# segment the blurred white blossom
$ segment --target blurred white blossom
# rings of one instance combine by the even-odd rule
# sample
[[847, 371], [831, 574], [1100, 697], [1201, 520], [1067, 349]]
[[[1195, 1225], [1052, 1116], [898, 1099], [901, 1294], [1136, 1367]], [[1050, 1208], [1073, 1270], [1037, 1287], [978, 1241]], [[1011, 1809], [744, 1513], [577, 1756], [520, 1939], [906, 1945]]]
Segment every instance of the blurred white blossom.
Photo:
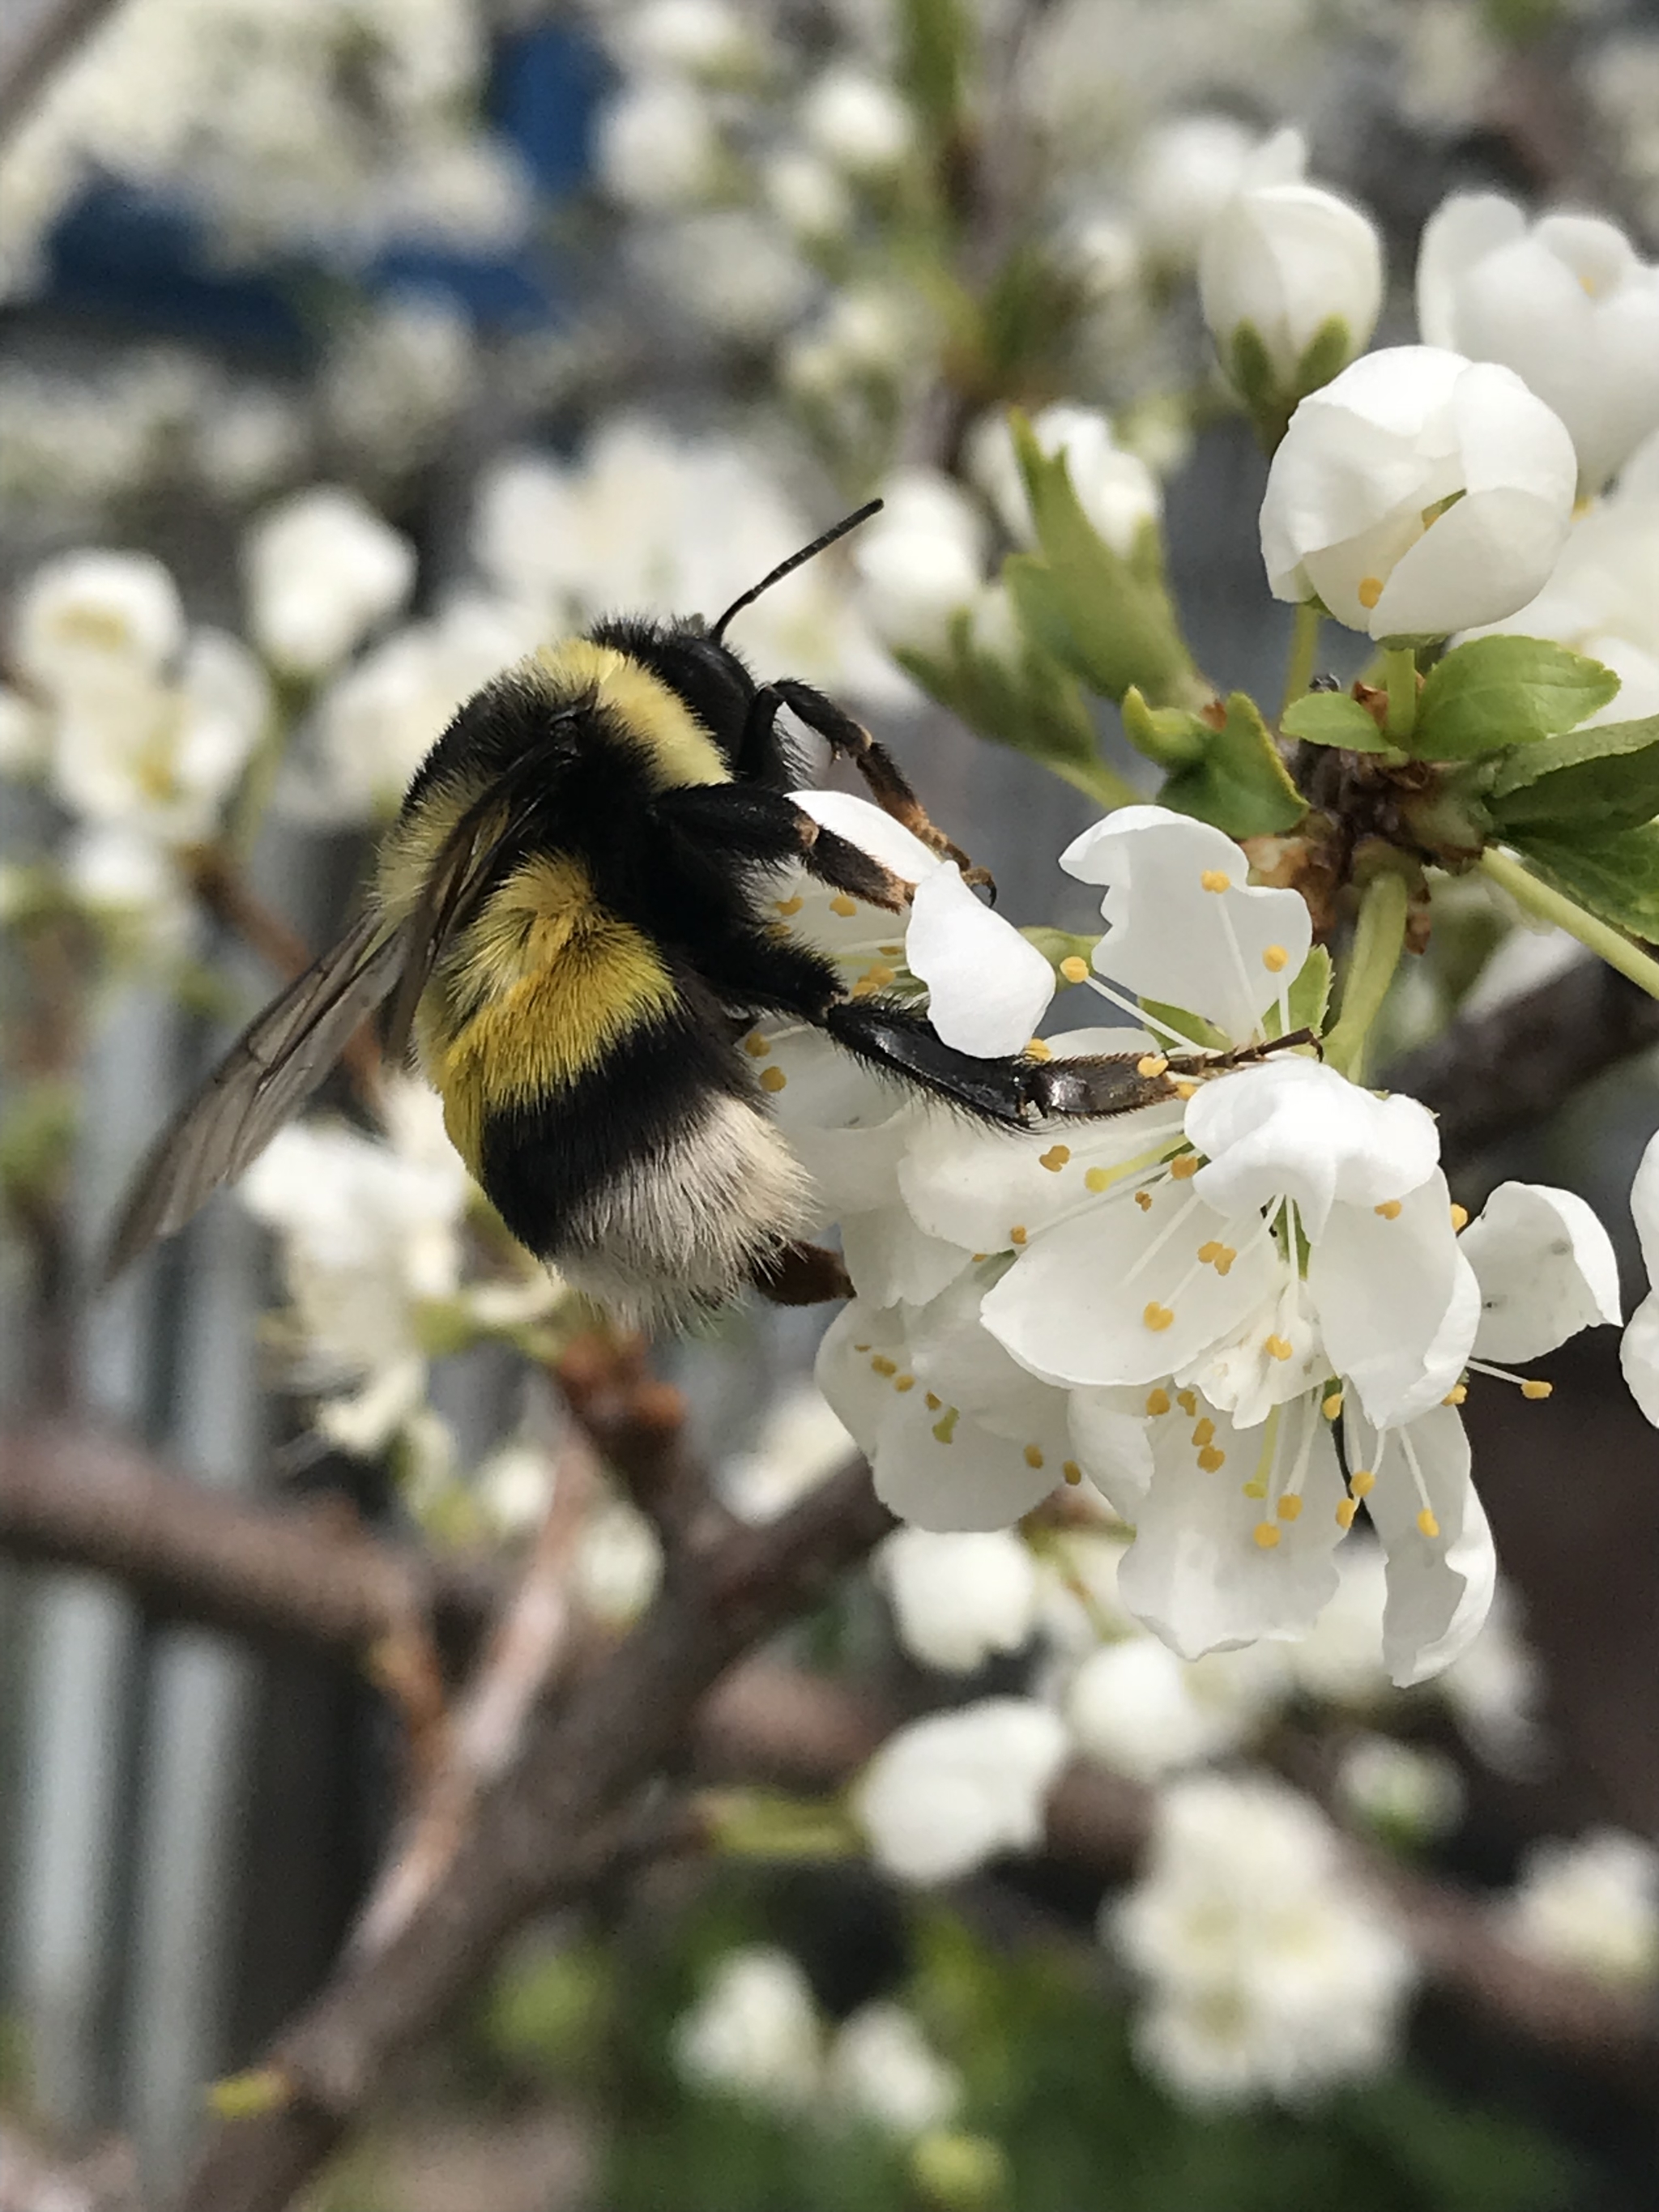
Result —
[[1008, 1698], [990, 1699], [927, 1718], [898, 1730], [879, 1748], [853, 1788], [852, 1806], [878, 1864], [897, 1881], [925, 1886], [957, 1879], [1000, 1853], [1030, 1850], [1042, 1840], [1045, 1801], [1066, 1758], [1066, 1730], [1057, 1716], [1035, 1701]]
[[932, 2047], [914, 2015], [901, 2005], [885, 1999], [866, 2005], [842, 2022], [829, 2050], [824, 2085], [831, 2107], [852, 2118], [872, 2122], [887, 2133], [904, 2141], [948, 2124], [963, 2099], [962, 2077]]
[[1152, 1781], [1230, 1752], [1249, 1741], [1282, 1699], [1287, 1680], [1279, 1645], [1259, 1644], [1242, 1651], [1214, 1652], [1195, 1662], [1184, 1661], [1154, 1636], [1133, 1635], [1104, 1644], [1081, 1662], [1066, 1690], [1064, 1711], [1076, 1744], [1084, 1754], [1137, 1780]]
[[1146, 245], [1153, 255], [1178, 263], [1195, 260], [1208, 230], [1243, 184], [1258, 137], [1237, 119], [1218, 114], [1196, 113], [1160, 123], [1149, 133], [1129, 176], [1129, 190]]
[[884, 639], [899, 648], [936, 653], [947, 649], [955, 617], [970, 612], [983, 589], [987, 538], [985, 522], [969, 497], [944, 473], [918, 467], [890, 477], [881, 488], [884, 510], [855, 539], [853, 556], [869, 618]]
[[242, 549], [253, 641], [279, 670], [297, 678], [319, 678], [337, 666], [374, 627], [403, 605], [413, 587], [416, 564], [414, 547], [352, 491], [327, 484], [297, 492], [256, 520]]
[[742, 1520], [757, 1526], [777, 1517], [851, 1459], [856, 1447], [846, 1429], [816, 1388], [804, 1383], [786, 1392], [769, 1408], [750, 1445], [726, 1462], [716, 1470], [716, 1485], [722, 1501]]
[[711, 103], [696, 84], [667, 74], [639, 77], [625, 85], [601, 117], [594, 160], [599, 178], [613, 198], [638, 210], [679, 210], [709, 195], [720, 179], [724, 155]]
[[161, 675], [181, 649], [185, 634], [185, 613], [172, 575], [152, 555], [94, 550], [61, 556], [38, 568], [19, 593], [12, 626], [11, 654], [17, 671], [52, 700], [64, 701], [88, 689]]
[[1459, 1770], [1443, 1753], [1373, 1731], [1359, 1734], [1342, 1746], [1336, 1774], [1337, 1795], [1349, 1814], [1388, 1838], [1421, 1844], [1434, 1841], [1455, 1828], [1462, 1813], [1464, 1793]]
[[572, 1570], [573, 1588], [586, 1609], [603, 1625], [615, 1630], [628, 1627], [650, 1604], [660, 1583], [664, 1563], [660, 1543], [649, 1520], [626, 1499], [617, 1496], [603, 1501], [586, 1516], [576, 1545]]
[[[1083, 511], [1097, 534], [1116, 552], [1127, 557], [1133, 551], [1143, 527], [1161, 520], [1162, 496], [1158, 483], [1144, 460], [1116, 445], [1109, 422], [1097, 410], [1070, 404], [1055, 404], [1038, 412], [1030, 425], [1038, 448], [1048, 457], [1065, 456], [1069, 479]], [[1021, 546], [1036, 544], [1035, 526], [1007, 420], [1001, 413], [982, 419], [969, 440], [966, 464], [1008, 533]]]
[[1510, 368], [1565, 423], [1577, 451], [1580, 490], [1598, 491], [1659, 422], [1659, 270], [1641, 262], [1618, 227], [1596, 216], [1557, 213], [1530, 224], [1519, 204], [1493, 193], [1451, 197], [1429, 221], [1420, 245], [1417, 280], [1418, 318], [1425, 343]]
[[901, 1528], [884, 1542], [873, 1557], [873, 1573], [891, 1602], [898, 1633], [908, 1651], [924, 1664], [945, 1672], [970, 1673], [994, 1654], [1017, 1652], [1032, 1633], [1037, 1589], [1036, 1567], [1026, 1545], [1014, 1534], [1005, 1531], [938, 1534], [917, 1528]]
[[849, 64], [837, 64], [821, 76], [811, 88], [800, 106], [799, 126], [805, 141], [820, 156], [856, 178], [879, 177], [900, 166], [915, 143], [915, 123], [906, 103], [891, 85]]
[[1659, 1980], [1659, 1851], [1633, 1835], [1603, 1828], [1571, 1841], [1544, 1840], [1532, 1848], [1501, 1917], [1505, 1931], [1515, 1947], [1559, 1966], [1571, 1967], [1613, 1987], [1640, 1988]]
[[764, 2110], [792, 2114], [809, 2108], [819, 2088], [823, 2056], [821, 2033], [811, 1991], [804, 1974], [788, 1954], [772, 1947], [755, 1945], [731, 1951], [718, 1962], [695, 2007], [676, 2024], [672, 2044], [676, 2067], [689, 2082]]
[[1102, 1930], [1147, 1984], [1147, 2002], [1135, 2026], [1142, 2058], [1180, 2094], [1199, 2106], [1237, 2104], [1267, 2096], [1292, 2105], [1383, 2070], [1394, 2054], [1414, 1967], [1409, 1950], [1378, 1903], [1368, 1899], [1343, 1861], [1334, 1832], [1311, 1803], [1267, 1777], [1233, 1778], [1211, 1774], [1172, 1782], [1161, 1794], [1146, 1868], [1127, 1897], [1103, 1910]]

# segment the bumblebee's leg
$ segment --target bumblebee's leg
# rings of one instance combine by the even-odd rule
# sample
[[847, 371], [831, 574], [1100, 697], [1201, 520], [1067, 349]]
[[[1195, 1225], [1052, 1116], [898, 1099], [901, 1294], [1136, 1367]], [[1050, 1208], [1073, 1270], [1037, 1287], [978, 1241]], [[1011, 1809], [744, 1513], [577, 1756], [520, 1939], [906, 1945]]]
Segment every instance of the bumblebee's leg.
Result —
[[816, 689], [795, 679], [780, 679], [767, 689], [857, 768], [876, 803], [940, 857], [957, 862], [968, 881], [994, 888], [987, 872], [975, 867], [966, 854], [932, 823], [920, 800], [892, 757], [858, 721]]
[[693, 840], [701, 855], [755, 864], [799, 863], [830, 886], [893, 912], [902, 911], [908, 903], [911, 886], [860, 848], [824, 827], [783, 795], [749, 786], [724, 784], [678, 788], [663, 795], [656, 803], [657, 817]]

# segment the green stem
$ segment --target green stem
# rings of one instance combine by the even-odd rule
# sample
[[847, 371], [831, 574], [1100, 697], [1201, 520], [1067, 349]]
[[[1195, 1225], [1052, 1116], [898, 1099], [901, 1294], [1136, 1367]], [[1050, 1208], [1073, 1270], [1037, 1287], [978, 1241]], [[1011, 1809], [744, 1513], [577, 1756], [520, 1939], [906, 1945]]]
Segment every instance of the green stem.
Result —
[[1291, 643], [1287, 665], [1286, 680], [1280, 710], [1281, 714], [1308, 691], [1311, 682], [1322, 615], [1317, 600], [1300, 603], [1295, 611]]
[[1413, 731], [1417, 716], [1419, 689], [1414, 651], [1410, 646], [1386, 647], [1384, 651], [1385, 678], [1388, 699], [1384, 733], [1397, 744], [1405, 747]]
[[1049, 759], [1042, 764], [1109, 811], [1121, 806], [1145, 803], [1143, 794], [1103, 761], [1072, 762]]
[[1340, 1019], [1324, 1041], [1324, 1058], [1339, 1071], [1357, 1082], [1360, 1079], [1366, 1040], [1395, 973], [1404, 946], [1410, 890], [1404, 876], [1390, 869], [1377, 872], [1364, 886], [1355, 936], [1346, 976]]
[[1565, 929], [1609, 965], [1659, 1000], [1659, 962], [1638, 948], [1622, 932], [1595, 917], [1569, 897], [1539, 880], [1513, 854], [1489, 847], [1481, 854], [1481, 870], [1510, 893], [1518, 905], [1534, 916]]

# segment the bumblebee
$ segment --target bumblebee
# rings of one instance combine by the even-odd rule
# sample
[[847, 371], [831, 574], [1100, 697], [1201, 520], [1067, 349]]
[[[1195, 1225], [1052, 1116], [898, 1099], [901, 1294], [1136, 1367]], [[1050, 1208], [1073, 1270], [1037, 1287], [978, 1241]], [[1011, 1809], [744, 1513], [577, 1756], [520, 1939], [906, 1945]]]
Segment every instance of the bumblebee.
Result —
[[845, 895], [901, 911], [911, 887], [789, 800], [797, 775], [778, 718], [786, 707], [860, 770], [874, 799], [939, 854], [965, 859], [933, 826], [888, 752], [824, 694], [793, 678], [759, 683], [724, 638], [728, 623], [764, 591], [876, 510], [874, 501], [778, 567], [714, 622], [611, 619], [508, 668], [459, 709], [417, 772], [380, 854], [372, 895], [357, 924], [255, 1018], [156, 1143], [139, 1172], [112, 1242], [111, 1274], [186, 1222], [216, 1187], [241, 1172], [323, 1080], [359, 1024], [390, 999], [386, 1049], [395, 1064], [414, 1040], [458, 1152], [511, 1232], [574, 1285], [630, 1320], [680, 1319], [724, 1303], [748, 1282], [778, 1291], [810, 1214], [805, 1179], [774, 1121], [739, 1039], [757, 1017], [784, 1012], [817, 1027], [874, 1071], [933, 1094], [975, 1117], [1017, 1128], [1045, 1115], [1116, 1113], [1170, 1096], [1166, 1080], [1122, 1060], [976, 1059], [947, 1047], [916, 1007], [878, 996], [848, 997], [825, 957], [778, 933], [761, 889], [768, 873], [793, 863]]

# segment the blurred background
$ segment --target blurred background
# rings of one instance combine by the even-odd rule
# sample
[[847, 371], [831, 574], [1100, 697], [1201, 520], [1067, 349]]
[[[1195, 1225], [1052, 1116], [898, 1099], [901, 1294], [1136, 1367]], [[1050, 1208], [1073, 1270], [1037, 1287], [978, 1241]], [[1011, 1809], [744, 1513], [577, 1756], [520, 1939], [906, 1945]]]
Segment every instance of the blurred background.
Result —
[[[1214, 370], [1192, 278], [1198, 240], [1268, 135], [1297, 125], [1315, 176], [1368, 207], [1386, 237], [1392, 282], [1379, 340], [1409, 340], [1414, 242], [1447, 191], [1477, 186], [1608, 214], [1647, 257], [1659, 246], [1659, 11], [1628, 0], [8, 0], [0, 38], [0, 1398], [8, 1427], [88, 1414], [201, 1484], [252, 1498], [321, 1500], [466, 1565], [513, 1559], [546, 1509], [562, 1418], [535, 1354], [549, 1294], [486, 1243], [415, 1104], [377, 1141], [337, 1124], [98, 1302], [78, 1289], [126, 1174], [217, 1039], [345, 914], [374, 836], [453, 706], [526, 647], [616, 608], [712, 612], [900, 467], [939, 471], [974, 491], [975, 427], [1008, 403], [1100, 409], [1162, 501], [1172, 587], [1204, 669], [1275, 700], [1290, 623], [1264, 591], [1255, 526], [1266, 464]], [[331, 2212], [793, 2212], [933, 2206], [1063, 2212], [1638, 2212], [1659, 2202], [1652, 2074], [1390, 1968], [1387, 1923], [1320, 1935], [1332, 2017], [1366, 2025], [1339, 2064], [1296, 2056], [1305, 2019], [1229, 2018], [1198, 2054], [1158, 2036], [1149, 1867], [1118, 1843], [1024, 1850], [940, 1888], [896, 1881], [835, 1836], [661, 1865], [523, 1936], [464, 2021], [434, 2039], [311, 2201]], [[1478, 1395], [1467, 1408], [1508, 1581], [1495, 1624], [1441, 1686], [1388, 1692], [1361, 1573], [1325, 1640], [1270, 1669], [1152, 1658], [1112, 1598], [1110, 1528], [1060, 1531], [1047, 1549], [884, 1567], [840, 1590], [767, 1662], [826, 1689], [821, 1751], [726, 1750], [737, 1778], [843, 1783], [891, 1722], [1003, 1693], [1067, 1700], [1075, 1758], [1158, 1790], [1176, 1773], [1289, 1777], [1394, 1864], [1478, 1899], [1483, 1923], [1640, 2015], [1659, 1973], [1656, 1452], [1601, 1334], [1557, 1357], [1551, 1405]], [[390, 1835], [399, 1790], [399, 1726], [362, 1668], [168, 1620], [111, 1579], [24, 1565], [0, 1522], [0, 2207], [161, 2203], [184, 2171], [210, 2102], [326, 1975]], [[1085, 928], [1093, 904], [1053, 857], [1098, 808], [1036, 760], [967, 731], [903, 672], [927, 610], [862, 579], [848, 544], [755, 607], [741, 641], [756, 667], [816, 681], [876, 723], [1018, 921]], [[809, 1383], [821, 1315], [749, 1312], [662, 1357], [727, 1501], [762, 1519], [845, 1457], [846, 1438]], [[1659, 1107], [1658, 1070], [1637, 1054], [1549, 1119], [1454, 1167], [1465, 1204], [1510, 1174], [1582, 1190], [1637, 1264], [1624, 1194]], [[1388, 1010], [1396, 1056], [1548, 978], [1562, 955], [1480, 894], [1455, 912]], [[63, 605], [153, 638], [150, 667], [65, 735], [41, 677], [43, 624]], [[602, 1480], [585, 1510], [578, 1573], [598, 1618], [631, 1619], [657, 1571], [650, 1529]], [[1327, 1832], [1290, 1821], [1263, 1883], [1318, 1887]], [[950, 1633], [982, 1570], [997, 1626]], [[1264, 1944], [1259, 1899], [1207, 1902]], [[1097, 1646], [1115, 1662], [1090, 1703], [1073, 1686]], [[71, 562], [94, 552], [147, 557], [111, 578]]]

